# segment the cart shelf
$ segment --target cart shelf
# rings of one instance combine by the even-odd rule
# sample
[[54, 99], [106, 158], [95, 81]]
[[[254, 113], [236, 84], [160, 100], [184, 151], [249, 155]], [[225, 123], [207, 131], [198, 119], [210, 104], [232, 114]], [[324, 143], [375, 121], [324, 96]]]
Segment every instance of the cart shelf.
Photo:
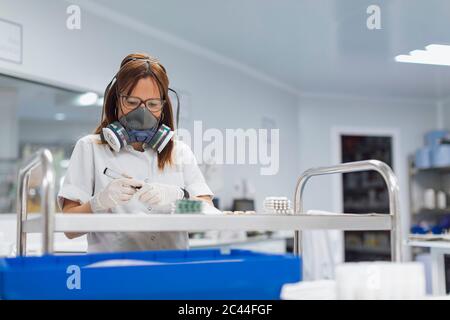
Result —
[[[233, 216], [229, 215], [174, 214], [55, 214], [54, 232], [91, 232], [134, 231], [196, 231], [219, 230], [296, 230], [319, 229], [360, 230], [389, 230], [392, 226], [391, 216], [387, 214], [337, 214], [333, 215], [309, 214], [287, 215], [274, 215], [262, 214]], [[37, 233], [42, 232], [42, 226], [43, 222], [40, 215], [30, 216], [23, 224], [23, 231], [29, 233]]]

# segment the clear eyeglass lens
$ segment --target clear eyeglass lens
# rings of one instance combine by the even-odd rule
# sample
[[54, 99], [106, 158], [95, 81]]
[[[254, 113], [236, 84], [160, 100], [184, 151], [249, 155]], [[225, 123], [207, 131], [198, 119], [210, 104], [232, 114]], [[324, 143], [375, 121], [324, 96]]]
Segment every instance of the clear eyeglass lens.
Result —
[[135, 108], [138, 107], [141, 102], [139, 99], [132, 97], [125, 97], [124, 100], [126, 106], [131, 108]]
[[162, 101], [158, 99], [150, 99], [152, 100], [148, 100], [146, 103], [147, 108], [151, 110], [152, 111], [157, 111], [161, 109], [162, 107]]

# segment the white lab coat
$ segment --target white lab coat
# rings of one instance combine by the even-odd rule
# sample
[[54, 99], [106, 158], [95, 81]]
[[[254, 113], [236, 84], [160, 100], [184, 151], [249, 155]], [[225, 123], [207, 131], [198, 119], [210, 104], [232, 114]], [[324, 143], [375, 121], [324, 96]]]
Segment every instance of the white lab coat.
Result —
[[302, 234], [303, 255], [302, 259], [303, 267], [303, 278], [305, 281], [326, 280], [335, 279], [335, 269], [337, 265], [344, 262], [343, 237], [343, 232], [336, 230], [304, 230]]
[[[148, 182], [154, 182], [175, 185], [186, 189], [191, 196], [208, 195], [213, 195], [210, 189], [207, 185], [190, 148], [184, 143], [180, 141], [174, 141], [173, 157], [174, 165], [165, 167], [163, 171], [159, 170], [157, 164], [157, 153], [149, 148], [143, 152], [137, 151], [131, 146], [127, 146], [119, 152], [112, 151], [107, 144], [100, 144], [100, 136], [92, 134], [84, 137], [77, 141], [71, 157], [68, 169], [61, 188], [58, 194], [58, 205], [62, 211], [63, 198], [83, 203], [87, 202], [97, 193], [104, 189], [111, 180], [111, 178], [103, 174], [105, 167], [109, 168], [120, 173], [124, 173], [136, 179]], [[88, 252], [110, 252], [167, 249], [188, 249], [188, 232], [92, 232], [87, 234], [88, 246]], [[152, 212], [134, 196], [127, 204], [110, 209], [108, 213], [139, 213], [148, 214]]]
[[[303, 279], [307, 281], [330, 279], [334, 279], [336, 266], [344, 262], [344, 236], [342, 231], [338, 230], [306, 230], [302, 232], [302, 239], [303, 255], [302, 259], [303, 267]], [[336, 214], [331, 212], [312, 210], [314, 211], [308, 211], [307, 214], [314, 214], [331, 215]]]

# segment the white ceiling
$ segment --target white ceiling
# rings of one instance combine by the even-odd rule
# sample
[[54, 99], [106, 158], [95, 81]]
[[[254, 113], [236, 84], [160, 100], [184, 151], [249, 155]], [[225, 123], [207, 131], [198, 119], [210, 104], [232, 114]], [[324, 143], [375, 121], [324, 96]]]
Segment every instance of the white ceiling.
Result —
[[[450, 44], [450, 0], [297, 0], [188, 0], [93, 0], [95, 4], [146, 24], [150, 27], [170, 34], [257, 70], [304, 94], [334, 94], [422, 99], [427, 100], [445, 99], [450, 95], [450, 67], [396, 63], [394, 57], [432, 43]], [[380, 5], [382, 29], [370, 31], [366, 26], [366, 8], [373, 3]]]
[[[375, 1], [357, 0], [185, 0], [92, 0], [99, 7], [146, 24], [153, 30], [161, 30], [163, 34], [167, 34], [198, 47], [248, 67], [240, 70], [253, 70], [301, 94], [328, 95], [351, 95], [384, 98], [403, 98], [433, 101], [450, 98], [450, 67], [396, 63], [394, 57], [433, 43], [450, 44], [450, 0], [377, 0], [381, 8], [382, 30], [369, 31], [366, 27], [366, 8]], [[79, 107], [75, 103], [78, 93], [1, 76], [0, 87], [12, 87], [18, 91], [19, 107], [19, 119], [50, 120], [57, 113], [64, 113], [67, 117], [66, 121], [96, 123], [92, 113], [93, 108], [100, 114], [101, 110], [97, 107]]]

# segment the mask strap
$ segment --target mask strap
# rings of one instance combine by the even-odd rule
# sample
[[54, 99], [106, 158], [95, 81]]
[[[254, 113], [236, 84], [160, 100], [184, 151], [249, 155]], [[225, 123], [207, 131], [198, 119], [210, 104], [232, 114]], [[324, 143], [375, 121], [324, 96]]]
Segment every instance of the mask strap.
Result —
[[111, 88], [114, 84], [116, 80], [117, 74], [116, 74], [112, 79], [108, 85], [107, 86], [104, 93], [104, 99], [103, 103], [101, 119], [101, 122], [102, 124], [105, 118], [105, 113], [106, 99], [107, 95], [109, 92]]
[[172, 88], [168, 88], [168, 90], [174, 93], [176, 97], [177, 101], [177, 105], [176, 118], [176, 127], [178, 130], [179, 120], [180, 106], [180, 102], [178, 93], [173, 89]]

